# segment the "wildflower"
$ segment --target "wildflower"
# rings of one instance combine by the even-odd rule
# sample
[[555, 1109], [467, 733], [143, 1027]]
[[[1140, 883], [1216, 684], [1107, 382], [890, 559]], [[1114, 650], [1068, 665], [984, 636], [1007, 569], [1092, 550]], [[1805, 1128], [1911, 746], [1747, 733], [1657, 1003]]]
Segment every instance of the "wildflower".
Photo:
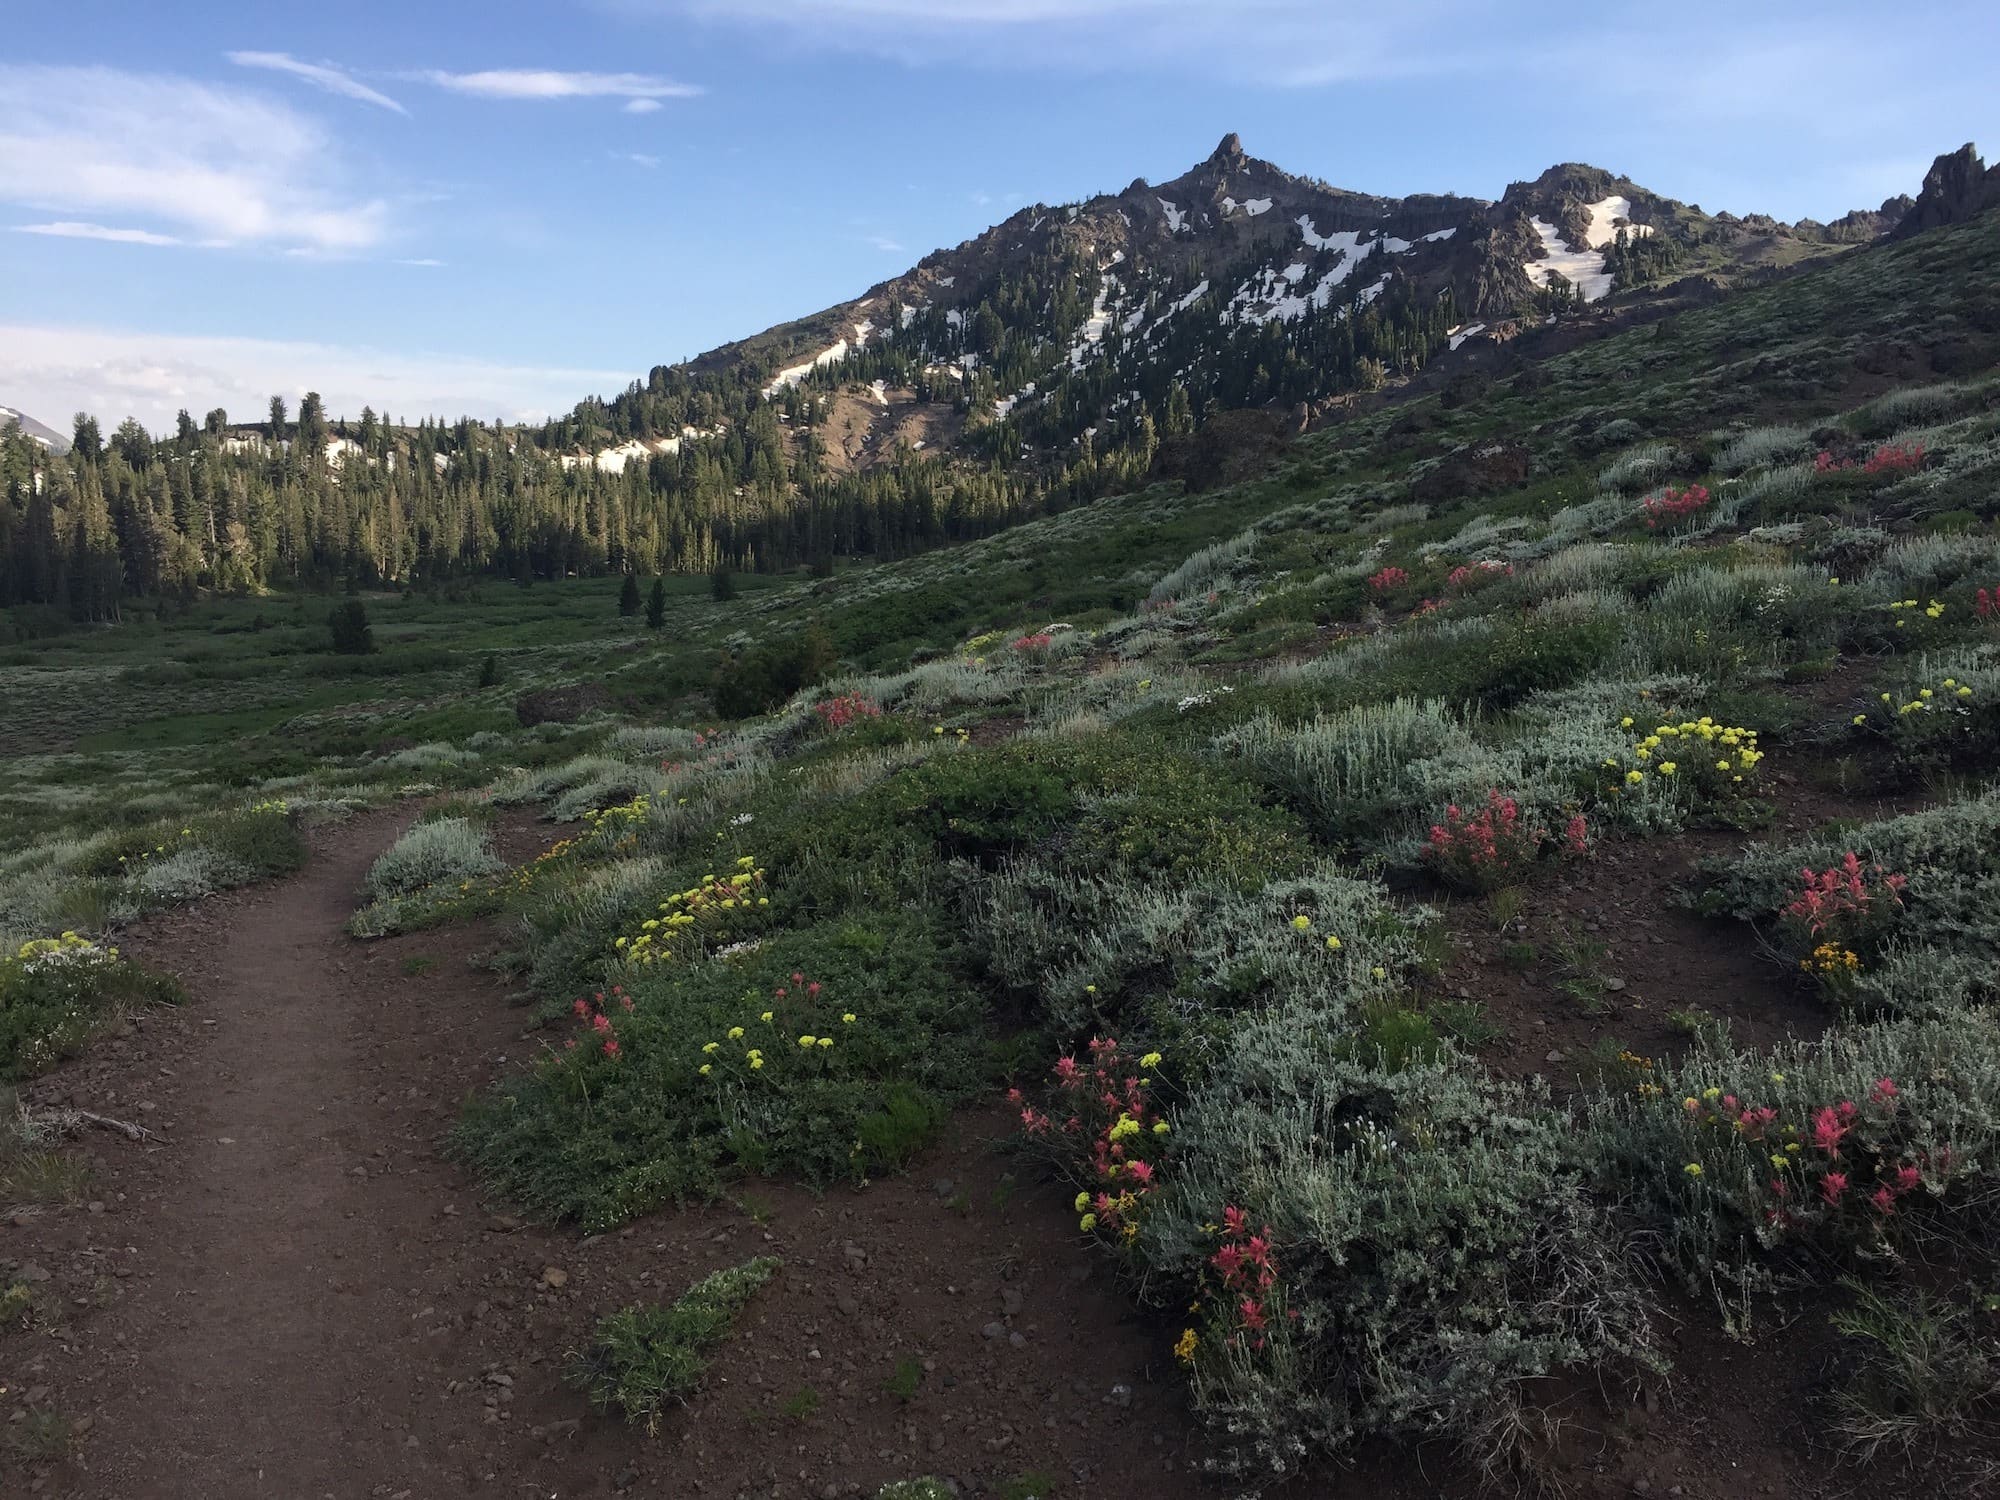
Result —
[[1080, 1213], [1086, 1210], [1090, 1202], [1090, 1195], [1086, 1190], [1077, 1194], [1072, 1207]]
[[702, 1051], [705, 1055], [712, 1055], [719, 1050], [719, 1043], [711, 1041], [703, 1046]]
[[1340, 950], [1343, 946], [1339, 937], [1330, 935], [1326, 940], [1326, 945], [1329, 950], [1336, 951]]
[[1628, 785], [1636, 786], [1641, 784], [1645, 779], [1645, 772], [1636, 769], [1626, 772], [1625, 780]]
[[1386, 968], [1378, 965], [1373, 967], [1371, 970], [1372, 977], [1378, 980], [1386, 978]]
[[1296, 931], [1305, 932], [1311, 928], [1311, 918], [1304, 914], [1298, 914], [1292, 920], [1292, 925]]
[[699, 1075], [706, 1076], [711, 1074], [713, 1065], [705, 1063], [698, 1068]]
[[1192, 1364], [1198, 1347], [1198, 1336], [1193, 1328], [1186, 1328], [1174, 1346], [1174, 1354], [1183, 1364]]
[[773, 1022], [774, 1012], [768, 1010], [760, 1014], [760, 1020], [766, 1023]]
[[817, 1039], [814, 1035], [808, 1034], [799, 1036], [798, 1045], [802, 1048], [810, 1048], [816, 1045]]
[[606, 1041], [603, 1050], [606, 1056], [615, 1059], [621, 1054], [621, 1048], [619, 1042], [614, 1038]]
[[843, 1024], [854, 1024], [857, 1018], [854, 1012], [844, 1012], [841, 1018]]
[[1673, 761], [1662, 761], [1658, 768], [1660, 775], [1672, 777], [1677, 772], [1677, 763]]
[[744, 1028], [740, 1026], [736, 1026], [729, 1029], [726, 1035], [727, 1039], [733, 1041], [740, 1040], [745, 1034]]
[[1097, 1215], [1093, 1213], [1084, 1213], [1078, 1222], [1080, 1230], [1087, 1233], [1093, 1231], [1096, 1227], [1098, 1222]]
[[761, 1053], [754, 1050], [746, 1055], [746, 1060], [750, 1068], [754, 1070], [764, 1067], [764, 1059]]
[[1689, 1177], [1697, 1178], [1703, 1175], [1703, 1167], [1699, 1162], [1685, 1164], [1684, 1171]]
[[1170, 1133], [1170, 1127], [1167, 1121], [1163, 1120], [1154, 1123], [1152, 1127], [1152, 1133], [1157, 1137], [1163, 1137]]
[[1849, 1184], [1849, 1178], [1844, 1173], [1830, 1172], [1822, 1178], [1820, 1186], [1822, 1196], [1829, 1206], [1838, 1206]]

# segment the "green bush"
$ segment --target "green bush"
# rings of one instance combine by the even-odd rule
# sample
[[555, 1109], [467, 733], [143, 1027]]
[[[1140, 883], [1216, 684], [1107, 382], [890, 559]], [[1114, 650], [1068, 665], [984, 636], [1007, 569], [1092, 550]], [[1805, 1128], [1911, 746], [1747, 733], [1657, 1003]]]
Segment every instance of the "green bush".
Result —
[[1706, 859], [1699, 864], [1694, 904], [1704, 913], [1772, 924], [1803, 886], [1802, 870], [1828, 870], [1853, 852], [1863, 864], [1906, 877], [1900, 908], [1874, 967], [1861, 970], [1845, 988], [1848, 1002], [1861, 1010], [1887, 1014], [1940, 1015], [2000, 998], [2000, 791], [1991, 791], [1903, 816], [1826, 832], [1786, 846], [1754, 845], [1736, 857]]
[[1738, 1323], [1749, 1321], [1751, 1293], [1768, 1286], [1779, 1266], [1813, 1272], [1925, 1240], [1958, 1243], [1990, 1233], [1993, 1209], [2000, 1204], [2000, 1034], [1987, 1016], [1962, 1011], [1932, 1020], [1893, 1020], [1763, 1052], [1735, 1049], [1726, 1038], [1704, 1033], [1683, 1061], [1657, 1064], [1646, 1087], [1592, 1099], [1586, 1131], [1600, 1183], [1625, 1199], [1654, 1230], [1662, 1257], [1696, 1286], [1710, 1287]]
[[327, 622], [332, 648], [337, 654], [363, 656], [371, 654], [376, 650], [365, 605], [358, 599], [349, 599], [335, 606], [329, 613]]
[[487, 832], [463, 817], [449, 816], [418, 821], [373, 863], [364, 880], [364, 892], [372, 901], [411, 895], [432, 886], [481, 878], [505, 867], [492, 852]]
[[[1162, 1302], [1193, 1299], [1192, 1380], [1197, 1411], [1226, 1438], [1220, 1466], [1235, 1474], [1282, 1475], [1374, 1436], [1451, 1439], [1497, 1466], [1538, 1430], [1532, 1384], [1559, 1371], [1592, 1371], [1614, 1379], [1660, 1363], [1648, 1328], [1649, 1308], [1618, 1235], [1588, 1193], [1569, 1122], [1536, 1096], [1493, 1083], [1454, 1061], [1407, 1058], [1396, 1072], [1351, 1056], [1305, 1008], [1285, 1008], [1249, 1019], [1232, 1034], [1225, 1055], [1175, 1119], [1163, 1200], [1137, 1241], [1151, 1290]], [[1249, 1328], [1221, 1281], [1219, 1224], [1233, 1208], [1275, 1248], [1275, 1283], [1262, 1294], [1265, 1328]]]
[[58, 938], [31, 941], [12, 956], [0, 959], [0, 1082], [30, 1077], [81, 1049], [101, 1029], [126, 1008], [182, 1001], [184, 995], [177, 983], [120, 957], [117, 951], [67, 933]]
[[706, 1276], [669, 1306], [632, 1306], [599, 1320], [589, 1346], [575, 1360], [570, 1377], [600, 1411], [620, 1410], [630, 1421], [643, 1421], [654, 1432], [670, 1401], [687, 1397], [698, 1389], [712, 1351], [726, 1340], [740, 1311], [782, 1266], [776, 1257], [760, 1257]]
[[456, 1148], [493, 1186], [531, 1208], [600, 1229], [668, 1203], [711, 1197], [731, 1174], [780, 1173], [823, 1184], [902, 1164], [941, 1119], [940, 1105], [961, 1099], [980, 1081], [985, 1005], [958, 973], [947, 942], [921, 917], [885, 913], [770, 934], [723, 955], [626, 970], [601, 1007], [580, 998], [579, 1031], [539, 1065], [475, 1099], [455, 1133]]

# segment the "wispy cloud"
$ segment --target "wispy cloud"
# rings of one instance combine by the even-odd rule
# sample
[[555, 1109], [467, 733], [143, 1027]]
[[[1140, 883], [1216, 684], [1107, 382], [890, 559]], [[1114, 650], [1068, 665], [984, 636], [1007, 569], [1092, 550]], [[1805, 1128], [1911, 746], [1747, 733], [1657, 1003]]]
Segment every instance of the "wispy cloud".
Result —
[[629, 99], [622, 107], [624, 113], [638, 115], [650, 114], [659, 111], [663, 106], [656, 97], [636, 97]]
[[866, 242], [876, 249], [885, 253], [906, 253], [906, 247], [891, 237], [880, 234], [870, 234], [865, 237]]
[[1464, 23], [1482, 11], [1478, 0], [1365, 0], [976, 0], [598, 0], [612, 9], [737, 25], [767, 33], [779, 28], [809, 45], [865, 52], [909, 62], [953, 61], [977, 64], [1109, 72], [1167, 63], [1280, 85], [1446, 71], [1476, 63], [1478, 53], [1457, 41]]
[[698, 97], [703, 91], [698, 87], [647, 74], [580, 72], [528, 69], [503, 69], [463, 72], [428, 69], [413, 75], [422, 81], [458, 93], [494, 99], [541, 101], [580, 98], [618, 98], [657, 108], [661, 99]]
[[403, 266], [423, 268], [439, 268], [445, 266], [445, 262], [440, 259], [428, 257], [420, 258], [398, 258], [395, 263]]
[[630, 162], [650, 170], [657, 169], [661, 163], [661, 157], [652, 154], [633, 152], [615, 152], [610, 154], [616, 159]]
[[403, 418], [468, 416], [530, 421], [567, 408], [590, 390], [622, 388], [632, 372], [521, 365], [448, 354], [394, 353], [364, 347], [236, 337], [185, 337], [48, 325], [0, 326], [0, 402], [35, 413], [91, 411], [109, 424], [131, 414], [152, 428], [170, 425], [178, 409], [202, 412], [218, 406], [242, 414], [262, 414], [272, 393], [295, 400], [307, 390], [319, 391], [332, 415], [357, 416], [363, 405]]
[[187, 242], [177, 237], [140, 229], [113, 227], [78, 221], [57, 221], [12, 226], [14, 232], [64, 238], [97, 240], [109, 242], [153, 246], [179, 246]]
[[134, 73], [103, 67], [0, 65], [0, 202], [96, 220], [137, 217], [154, 234], [180, 233], [196, 242], [302, 248], [325, 254], [350, 254], [378, 245], [388, 233], [389, 207], [382, 198], [362, 198], [340, 191], [341, 153], [314, 122], [268, 97], [171, 75]]
[[228, 60], [238, 66], [282, 72], [299, 77], [330, 93], [378, 106], [400, 114], [408, 114], [402, 104], [357, 79], [342, 69], [332, 65], [308, 63], [282, 52], [232, 51], [225, 54]]

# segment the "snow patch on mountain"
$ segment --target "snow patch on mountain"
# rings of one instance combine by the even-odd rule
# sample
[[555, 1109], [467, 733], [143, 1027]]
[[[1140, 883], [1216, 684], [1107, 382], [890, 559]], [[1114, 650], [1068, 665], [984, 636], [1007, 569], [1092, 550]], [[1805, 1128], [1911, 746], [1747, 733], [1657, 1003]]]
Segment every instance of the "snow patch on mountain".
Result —
[[1604, 268], [1603, 255], [1594, 249], [1573, 249], [1555, 226], [1538, 217], [1532, 217], [1529, 222], [1541, 240], [1544, 257], [1523, 263], [1523, 271], [1538, 286], [1546, 287], [1550, 282], [1552, 273], [1559, 273], [1579, 289], [1585, 301], [1598, 300], [1608, 293], [1612, 276]]
[[1157, 200], [1166, 216], [1170, 235], [1179, 233], [1188, 225], [1188, 215], [1176, 205], [1162, 198]]
[[1590, 220], [1586, 235], [1586, 242], [1591, 248], [1600, 250], [1612, 243], [1622, 220], [1628, 230], [1628, 237], [1635, 239], [1652, 233], [1651, 226], [1630, 223], [1632, 204], [1628, 197], [1613, 195], [1588, 206]]
[[1068, 362], [1072, 371], [1080, 371], [1093, 349], [1101, 343], [1112, 319], [1108, 305], [1120, 286], [1117, 278], [1105, 272], [1100, 279], [1100, 287], [1094, 299], [1091, 313], [1080, 333], [1080, 337], [1068, 352]]
[[797, 386], [815, 370], [842, 361], [851, 350], [858, 352], [864, 348], [875, 327], [873, 321], [865, 319], [852, 324], [853, 341], [842, 339], [810, 360], [781, 370], [772, 382], [764, 390], [765, 398], [773, 398], [783, 390]]

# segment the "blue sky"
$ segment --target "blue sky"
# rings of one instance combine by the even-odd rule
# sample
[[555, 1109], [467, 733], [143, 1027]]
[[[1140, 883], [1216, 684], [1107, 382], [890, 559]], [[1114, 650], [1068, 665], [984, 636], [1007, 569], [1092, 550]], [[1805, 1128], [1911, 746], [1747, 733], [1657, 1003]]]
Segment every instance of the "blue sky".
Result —
[[2000, 7], [1949, 0], [1781, 0], [1541, 7], [1445, 0], [458, 0], [364, 0], [313, 8], [216, 0], [74, 0], [8, 9], [0, 58], [0, 400], [62, 427], [77, 407], [161, 424], [180, 406], [253, 418], [271, 393], [320, 388], [336, 413], [530, 415], [851, 295], [1036, 200], [1053, 203], [1185, 171], [1228, 130], [1284, 169], [1375, 192], [1456, 191], [1487, 197], [1559, 160], [1588, 160], [1705, 207], [1826, 218], [1917, 185], [1932, 156], [1972, 138], [2000, 147], [1990, 59], [2000, 54]]

